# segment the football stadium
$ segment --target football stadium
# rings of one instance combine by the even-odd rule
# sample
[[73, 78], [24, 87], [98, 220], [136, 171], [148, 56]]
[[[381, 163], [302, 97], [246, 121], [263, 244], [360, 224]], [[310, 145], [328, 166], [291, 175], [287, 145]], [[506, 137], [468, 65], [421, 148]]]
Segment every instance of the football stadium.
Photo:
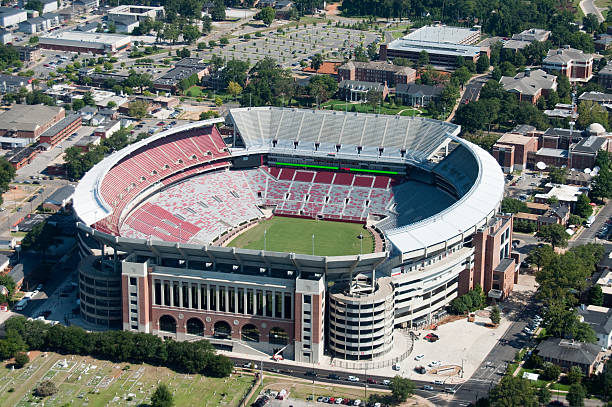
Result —
[[504, 184], [502, 171], [492, 155], [460, 137], [458, 125], [425, 118], [269, 107], [231, 109], [228, 116], [171, 128], [113, 153], [91, 169], [78, 184], [74, 200], [82, 259], [79, 267], [81, 316], [86, 323], [101, 328], [146, 332], [178, 340], [209, 339], [217, 348], [242, 352], [260, 352], [304, 362], [318, 362], [325, 353], [344, 360], [384, 360], [391, 350], [398, 328], [417, 328], [437, 321], [450, 301], [479, 283], [492, 298], [504, 298], [512, 288], [517, 268], [511, 249], [511, 217], [499, 213]]

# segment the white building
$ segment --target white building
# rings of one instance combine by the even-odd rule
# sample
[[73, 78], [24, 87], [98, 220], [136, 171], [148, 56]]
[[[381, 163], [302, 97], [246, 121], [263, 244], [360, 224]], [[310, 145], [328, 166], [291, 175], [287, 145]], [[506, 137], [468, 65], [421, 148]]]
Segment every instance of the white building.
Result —
[[6, 7], [0, 7], [0, 26], [6, 27], [10, 27], [15, 26], [21, 22], [27, 20], [27, 12], [24, 10]]
[[598, 343], [602, 348], [607, 349], [612, 345], [612, 309], [600, 306], [591, 305], [587, 306], [582, 305], [579, 309], [578, 312], [582, 321], [590, 325], [596, 333], [598, 339]]

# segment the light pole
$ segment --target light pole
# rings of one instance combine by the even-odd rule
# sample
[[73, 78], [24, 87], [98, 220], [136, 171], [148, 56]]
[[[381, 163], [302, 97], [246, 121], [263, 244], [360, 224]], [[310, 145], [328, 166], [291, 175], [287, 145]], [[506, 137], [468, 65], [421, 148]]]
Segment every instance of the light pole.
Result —
[[315, 253], [315, 236], [313, 233], [312, 238], [312, 254], [314, 257]]

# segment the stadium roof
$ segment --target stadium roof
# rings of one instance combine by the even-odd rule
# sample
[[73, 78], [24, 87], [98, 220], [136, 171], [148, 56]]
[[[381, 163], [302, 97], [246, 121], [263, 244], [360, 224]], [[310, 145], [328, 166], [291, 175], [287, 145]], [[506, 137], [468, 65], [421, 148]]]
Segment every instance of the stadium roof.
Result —
[[[420, 253], [425, 254], [432, 251], [443, 249], [446, 245], [462, 239], [475, 231], [489, 220], [496, 212], [503, 197], [504, 187], [503, 174], [497, 162], [491, 154], [476, 145], [461, 138], [460, 143], [469, 153], [473, 158], [478, 167], [476, 179], [469, 190], [455, 203], [438, 214], [418, 222], [386, 232], [388, 239], [405, 255], [409, 257]], [[461, 160], [454, 160], [453, 166], [457, 165], [456, 172], [461, 175], [461, 162], [466, 154], [460, 156]], [[449, 179], [451, 183], [455, 180]], [[447, 174], [446, 178], [451, 177]]]
[[[347, 155], [354, 159], [355, 157], [385, 160], [394, 159], [405, 161], [424, 162], [453, 136], [459, 135], [460, 127], [450, 123], [418, 117], [398, 116], [319, 110], [291, 109], [272, 107], [230, 109], [229, 119], [234, 123], [248, 150], [267, 149], [271, 151], [295, 150], [307, 151], [312, 154], [326, 155], [331, 154], [339, 156]], [[360, 146], [361, 152], [357, 153]]]
[[99, 188], [107, 172], [119, 161], [141, 147], [162, 138], [180, 131], [184, 131], [193, 128], [201, 127], [217, 123], [224, 122], [223, 118], [215, 118], [207, 120], [191, 123], [181, 126], [177, 126], [144, 139], [115, 152], [97, 164], [90, 170], [85, 175], [78, 184], [75, 193], [73, 200], [73, 206], [78, 218], [79, 218], [88, 225], [90, 225], [104, 218], [112, 213], [112, 209], [103, 199]]

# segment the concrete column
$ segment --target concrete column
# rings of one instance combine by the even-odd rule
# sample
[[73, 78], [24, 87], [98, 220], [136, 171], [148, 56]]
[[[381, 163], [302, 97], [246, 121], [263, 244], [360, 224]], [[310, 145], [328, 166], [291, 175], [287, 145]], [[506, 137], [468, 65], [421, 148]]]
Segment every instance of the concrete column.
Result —
[[174, 281], [169, 281], [169, 290], [170, 296], [169, 294], [170, 304], [169, 304], [172, 308], [175, 304], [174, 303]]
[[228, 286], [226, 286], [224, 287], [225, 305], [225, 312], [229, 312], [229, 290]]
[[206, 301], [206, 305], [205, 309], [208, 310], [210, 310], [210, 294], [209, 287], [208, 285], [204, 285], [205, 289]]
[[238, 296], [239, 294], [238, 287], [235, 287], [234, 290], [234, 313], [238, 313]]
[[215, 285], [215, 311], [219, 311], [219, 286], [217, 285]]
[[243, 312], [245, 315], [248, 314], [248, 304], [247, 299], [248, 301], [247, 294], [247, 290], [246, 286], [243, 290]]
[[282, 314], [281, 316], [284, 320], [285, 318], [285, 293], [283, 292], [281, 292], [281, 296], [282, 300], [281, 305], [281, 312]]
[[183, 308], [184, 306], [183, 292], [183, 288], [184, 284], [182, 282], [178, 282], [177, 287], [178, 287], [179, 299], [179, 305], [178, 303], [179, 308]]
[[201, 296], [201, 285], [199, 284], [197, 284], [197, 309], [202, 309]]
[[155, 295], [156, 289], [156, 284], [158, 280], [154, 279], [153, 282], [152, 290], [151, 294], [152, 298], [151, 300], [154, 305], [156, 304], [156, 293]]
[[165, 296], [166, 282], [162, 280], [160, 280], [161, 294], [161, 302], [160, 302], [162, 306], [165, 306]]
[[192, 295], [192, 284], [190, 283], [188, 283], [188, 308], [193, 308]]
[[265, 316], [266, 316], [267, 312], [267, 303], [266, 298], [267, 300], [267, 294], [266, 290], [262, 290], [262, 315]]

